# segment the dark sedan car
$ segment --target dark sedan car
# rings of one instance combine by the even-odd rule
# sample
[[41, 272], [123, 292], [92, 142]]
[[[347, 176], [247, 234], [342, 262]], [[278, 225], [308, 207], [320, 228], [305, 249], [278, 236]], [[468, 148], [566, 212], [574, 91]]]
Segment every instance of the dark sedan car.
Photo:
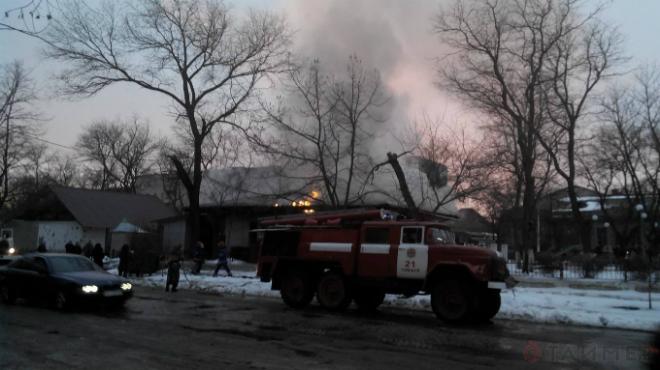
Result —
[[52, 304], [56, 309], [64, 309], [74, 304], [87, 303], [105, 303], [115, 306], [120, 306], [132, 296], [133, 290], [132, 285], [126, 280], [104, 271], [88, 259], [77, 255], [44, 253], [24, 255], [6, 266], [0, 267], [0, 297], [3, 302], [11, 304], [18, 298], [22, 298], [32, 301], [45, 301]]

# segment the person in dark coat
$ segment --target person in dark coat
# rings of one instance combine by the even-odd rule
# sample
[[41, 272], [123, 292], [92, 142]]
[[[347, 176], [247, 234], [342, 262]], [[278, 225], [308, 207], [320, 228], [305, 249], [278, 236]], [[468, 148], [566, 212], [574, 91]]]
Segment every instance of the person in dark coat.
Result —
[[92, 252], [92, 256], [95, 263], [102, 268], [103, 268], [103, 264], [104, 252], [102, 246], [98, 242], [94, 247]]
[[73, 245], [72, 252], [73, 254], [77, 254], [78, 255], [82, 254], [82, 247], [81, 247], [79, 242], [77, 242]]
[[131, 257], [132, 252], [130, 248], [127, 244], [124, 244], [121, 249], [119, 255], [119, 261], [118, 270], [119, 276], [128, 277], [130, 263]]
[[40, 253], [46, 253], [47, 251], [47, 249], [45, 243], [41, 242], [38, 246], [37, 251]]
[[170, 286], [172, 292], [176, 292], [178, 285], [180, 277], [180, 270], [182, 262], [181, 247], [176, 247], [172, 252], [169, 257], [167, 263], [168, 269], [167, 274], [166, 287], [165, 291], [170, 291]]
[[74, 246], [72, 242], [70, 241], [65, 244], [65, 253], [70, 254], [74, 253], [73, 250]]
[[224, 237], [221, 237], [217, 244], [218, 250], [218, 260], [213, 276], [216, 277], [220, 268], [224, 268], [228, 276], [233, 276], [229, 268], [228, 263], [229, 251], [224, 241]]
[[199, 240], [196, 244], [192, 254], [193, 260], [195, 264], [192, 271], [193, 274], [199, 274], [201, 271], [202, 266], [204, 262], [205, 256], [205, 251], [204, 244], [200, 241]]
[[87, 258], [91, 258], [93, 254], [93, 250], [94, 248], [92, 243], [90, 242], [92, 241], [88, 241], [85, 245], [83, 249], [83, 253]]

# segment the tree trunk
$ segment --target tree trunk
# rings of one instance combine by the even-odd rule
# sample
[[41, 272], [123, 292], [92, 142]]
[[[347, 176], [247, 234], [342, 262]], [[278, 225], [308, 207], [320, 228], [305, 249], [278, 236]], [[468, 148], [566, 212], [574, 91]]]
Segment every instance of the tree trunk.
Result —
[[412, 196], [406, 180], [405, 175], [398, 161], [398, 155], [395, 153], [387, 152], [388, 162], [394, 170], [396, 176], [399, 183], [401, 192], [410, 213], [410, 216], [414, 218], [418, 216], [418, 210], [414, 200]]
[[583, 253], [591, 253], [591, 231], [587, 222], [585, 224], [585, 220], [580, 210], [580, 206], [577, 194], [575, 190], [575, 184], [571, 181], [567, 181], [567, 189], [569, 197], [571, 204], [571, 212], [576, 225], [578, 226], [578, 231]]
[[523, 255], [523, 272], [529, 272], [529, 265], [528, 250], [534, 248], [535, 240], [536, 207], [536, 197], [535, 180], [533, 172], [533, 162], [523, 164], [524, 176], [525, 183], [523, 197], [523, 220], [522, 231], [523, 239], [521, 247]]

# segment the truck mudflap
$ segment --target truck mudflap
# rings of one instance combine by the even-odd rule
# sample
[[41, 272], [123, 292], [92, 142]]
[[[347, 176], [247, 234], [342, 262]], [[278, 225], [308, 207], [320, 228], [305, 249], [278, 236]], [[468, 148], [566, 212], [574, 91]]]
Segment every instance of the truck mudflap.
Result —
[[519, 282], [514, 278], [510, 276], [503, 281], [489, 281], [487, 287], [490, 289], [496, 289], [501, 290], [513, 288]]

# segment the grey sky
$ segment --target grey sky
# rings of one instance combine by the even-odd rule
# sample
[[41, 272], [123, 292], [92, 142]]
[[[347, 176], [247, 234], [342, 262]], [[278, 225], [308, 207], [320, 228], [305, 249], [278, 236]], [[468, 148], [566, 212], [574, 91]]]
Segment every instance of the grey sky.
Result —
[[[411, 119], [423, 113], [433, 116], [448, 114], [453, 117], [461, 117], [462, 109], [433, 86], [433, 57], [438, 57], [441, 52], [437, 38], [430, 34], [432, 14], [441, 2], [420, 0], [337, 0], [333, 1], [299, 0], [234, 0], [237, 9], [250, 6], [272, 8], [285, 14], [296, 33], [296, 47], [313, 57], [320, 57], [330, 65], [341, 66], [350, 53], [357, 53], [365, 62], [381, 70], [383, 79], [398, 107], [394, 112], [396, 120]], [[64, 145], [73, 145], [81, 127], [95, 120], [131, 117], [136, 114], [148, 120], [154, 130], [164, 135], [168, 134], [173, 120], [169, 115], [168, 101], [154, 94], [126, 85], [113, 86], [94, 97], [72, 101], [59, 98], [54, 88], [55, 82], [49, 77], [57, 65], [41, 56], [39, 42], [17, 33], [0, 31], [0, 63], [4, 64], [16, 59], [24, 61], [38, 84], [41, 101], [36, 105], [50, 120], [45, 125], [47, 139]], [[626, 39], [627, 52], [633, 57], [633, 63], [660, 63], [660, 46], [656, 38], [660, 33], [660, 23], [656, 20], [660, 12], [660, 0], [613, 0], [604, 15], [606, 21], [618, 24]], [[0, 11], [25, 3], [25, 0], [0, 0]]]

